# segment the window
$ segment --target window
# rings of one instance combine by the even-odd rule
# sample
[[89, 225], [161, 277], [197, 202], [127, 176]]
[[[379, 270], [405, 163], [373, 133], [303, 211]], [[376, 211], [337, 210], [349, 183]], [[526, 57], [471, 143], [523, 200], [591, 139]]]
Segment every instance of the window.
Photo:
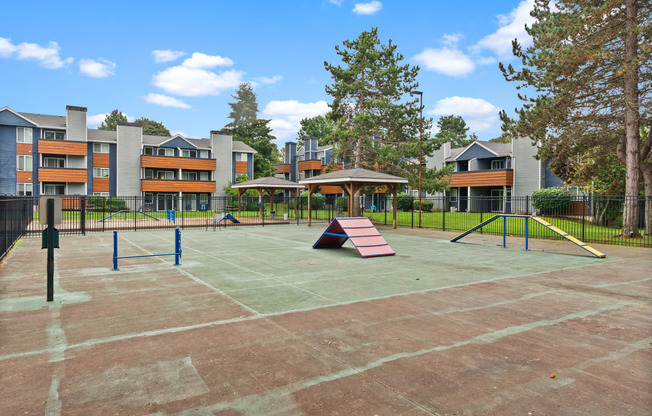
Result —
[[109, 178], [109, 168], [94, 167], [93, 170], [93, 177], [96, 178]]
[[153, 147], [148, 147], [148, 146], [143, 148], [143, 154], [147, 155], [151, 155], [155, 154], [154, 149]]
[[33, 170], [32, 159], [33, 161], [32, 156], [28, 155], [18, 155], [17, 158], [17, 171], [31, 171]]
[[50, 140], [64, 140], [65, 134], [64, 132], [58, 131], [44, 131], [44, 138]]
[[33, 185], [30, 183], [17, 183], [17, 195], [20, 196], [32, 196], [33, 194], [32, 189], [33, 191]]
[[17, 127], [17, 132], [16, 137], [17, 143], [32, 143], [32, 128]]
[[93, 196], [109, 197], [109, 192], [93, 192]]
[[491, 168], [492, 170], [503, 169], [504, 167], [503, 160], [492, 160], [491, 164]]
[[145, 193], [144, 196], [144, 203], [147, 204], [153, 204], [154, 200], [153, 193]]
[[64, 195], [65, 193], [65, 185], [61, 184], [44, 184], [43, 188], [44, 190], [43, 194], [48, 195]]
[[93, 146], [93, 152], [96, 153], [109, 153], [109, 144], [107, 143], [94, 143]]
[[189, 180], [193, 181], [197, 180], [197, 173], [195, 172], [182, 172], [182, 179], [185, 180]]
[[209, 177], [209, 172], [207, 172], [203, 171], [205, 172], [200, 172], [200, 180], [202, 181], [206, 181], [210, 180]]
[[193, 150], [181, 150], [181, 156], [184, 157], [189, 157], [196, 158], [197, 156], [197, 151]]
[[65, 158], [45, 157], [44, 156], [43, 163], [43, 167], [52, 168], [64, 168], [65, 166]]
[[236, 161], [243, 162], [247, 162], [247, 153], [236, 153]]
[[209, 151], [207, 150], [199, 150], [198, 152], [199, 158], [209, 158]]
[[152, 169], [145, 169], [144, 174], [144, 178], [147, 179], [153, 179], [154, 177], [154, 170]]
[[158, 151], [158, 155], [163, 156], [174, 156], [174, 149], [166, 148], [159, 148]]
[[450, 192], [449, 194], [450, 198], [450, 202], [457, 202], [457, 197], [458, 191], [456, 188], [452, 188], [451, 190], [450, 188]]
[[174, 171], [158, 171], [158, 179], [170, 180], [174, 180]]

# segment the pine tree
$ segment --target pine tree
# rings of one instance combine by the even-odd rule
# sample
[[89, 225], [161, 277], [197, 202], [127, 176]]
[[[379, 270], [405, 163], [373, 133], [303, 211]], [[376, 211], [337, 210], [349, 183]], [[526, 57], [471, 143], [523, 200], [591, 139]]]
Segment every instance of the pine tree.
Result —
[[141, 124], [143, 129], [143, 134], [146, 135], [159, 136], [163, 136], [170, 137], [171, 135], [169, 130], [160, 122], [141, 117], [134, 122]]
[[[544, 160], [549, 161], [554, 173], [566, 180], [572, 175], [576, 159], [591, 150], [598, 156], [617, 156], [626, 166], [625, 193], [631, 197], [625, 201], [622, 234], [627, 237], [638, 237], [638, 203], [634, 197], [638, 195], [640, 170], [645, 168], [650, 156], [640, 138], [640, 124], [649, 124], [652, 101], [652, 74], [650, 62], [652, 28], [650, 3], [642, 0], [560, 0], [555, 2], [556, 8], [551, 9], [549, 0], [535, 0], [535, 8], [532, 13], [536, 23], [526, 29], [533, 39], [533, 45], [523, 50], [516, 40], [512, 43], [514, 55], [521, 60], [519, 67], [499, 65], [505, 79], [535, 95], [518, 94], [524, 103], [512, 132], [521, 136], [527, 136], [542, 144], [538, 155]], [[644, 170], [643, 175], [651, 177], [645, 191], [652, 193], [652, 171], [647, 175]], [[645, 232], [652, 232], [652, 224], [648, 224]]]
[[466, 147], [478, 139], [475, 133], [468, 135], [469, 128], [464, 120], [461, 116], [450, 115], [448, 116], [441, 116], [437, 123], [437, 126], [439, 130], [435, 137], [440, 144], [450, 142], [452, 148]]
[[248, 125], [257, 119], [258, 109], [257, 97], [250, 83], [241, 83], [236, 90], [236, 94], [231, 96], [236, 101], [228, 103], [231, 109], [228, 118], [232, 120], [229, 124], [226, 125], [226, 128], [234, 128]]
[[107, 130], [116, 131], [118, 122], [128, 122], [126, 115], [125, 115], [117, 109], [114, 109], [111, 113], [106, 115], [105, 119], [102, 123], [98, 128], [100, 130]]

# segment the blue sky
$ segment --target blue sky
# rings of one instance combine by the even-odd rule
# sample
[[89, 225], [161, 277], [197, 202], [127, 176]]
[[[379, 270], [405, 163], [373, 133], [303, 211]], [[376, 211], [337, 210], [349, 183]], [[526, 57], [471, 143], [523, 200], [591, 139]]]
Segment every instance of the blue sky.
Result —
[[331, 100], [323, 88], [330, 80], [323, 61], [338, 62], [334, 46], [357, 35], [376, 26], [384, 44], [391, 38], [408, 63], [421, 65], [419, 78], [426, 113], [436, 119], [442, 114], [461, 114], [481, 139], [490, 139], [500, 133], [497, 111], [504, 108], [511, 114], [518, 103], [514, 86], [504, 81], [497, 63], [512, 61], [511, 40], [516, 37], [525, 43], [529, 42], [523, 27], [529, 21], [533, 0], [469, 0], [463, 1], [431, 0], [191, 1], [151, 1], [75, 2], [32, 1], [3, 3], [4, 21], [0, 29], [0, 107], [7, 106], [17, 111], [65, 115], [65, 105], [87, 106], [90, 124], [97, 123], [115, 107], [134, 119], [141, 116], [163, 122], [171, 131], [194, 137], [207, 137], [210, 130], [219, 129], [226, 125], [231, 95], [239, 82], [254, 82], [259, 101], [260, 117], [270, 118], [279, 144], [295, 137], [300, 118], [325, 113]]

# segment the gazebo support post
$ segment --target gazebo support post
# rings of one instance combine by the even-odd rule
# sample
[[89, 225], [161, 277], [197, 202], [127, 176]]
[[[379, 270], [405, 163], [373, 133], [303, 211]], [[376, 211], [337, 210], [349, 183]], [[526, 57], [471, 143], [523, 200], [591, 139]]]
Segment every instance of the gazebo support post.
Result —
[[311, 196], [315, 189], [315, 185], [311, 184], [310, 184], [308, 188], [308, 226], [311, 226], [312, 222], [312, 209]]
[[392, 228], [395, 229], [397, 228], [397, 195], [398, 185], [390, 185], [389, 188], [393, 196], [393, 217]]
[[263, 189], [261, 188], [257, 188], [258, 193], [260, 198], [260, 202], [259, 213], [261, 220], [263, 219], [263, 212], [264, 204], [263, 195], [264, 197]]
[[343, 185], [343, 189], [344, 191], [347, 195], [347, 216], [350, 217], [352, 216], [352, 197], [351, 186], [350, 184], [344, 183]]
[[271, 188], [267, 188], [266, 191], [269, 194], [270, 198], [270, 213], [273, 209], [274, 211], [274, 199], [275, 189]]
[[239, 188], [238, 191], [238, 217], [241, 217], [241, 198], [242, 194], [247, 190]]

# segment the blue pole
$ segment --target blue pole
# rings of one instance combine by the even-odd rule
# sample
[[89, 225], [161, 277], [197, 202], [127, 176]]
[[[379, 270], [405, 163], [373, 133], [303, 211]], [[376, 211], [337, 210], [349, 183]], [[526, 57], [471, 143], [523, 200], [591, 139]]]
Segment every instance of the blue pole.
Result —
[[118, 231], [114, 230], [113, 233], [114, 240], [113, 261], [113, 269], [114, 271], [118, 270]]
[[181, 234], [179, 228], [175, 228], [175, 266], [177, 266], [180, 264], [181, 250]]
[[529, 218], [525, 217], [525, 249], [527, 252], [528, 248], [528, 219]]
[[506, 248], [506, 219], [507, 219], [504, 215], [503, 217], [503, 248]]

